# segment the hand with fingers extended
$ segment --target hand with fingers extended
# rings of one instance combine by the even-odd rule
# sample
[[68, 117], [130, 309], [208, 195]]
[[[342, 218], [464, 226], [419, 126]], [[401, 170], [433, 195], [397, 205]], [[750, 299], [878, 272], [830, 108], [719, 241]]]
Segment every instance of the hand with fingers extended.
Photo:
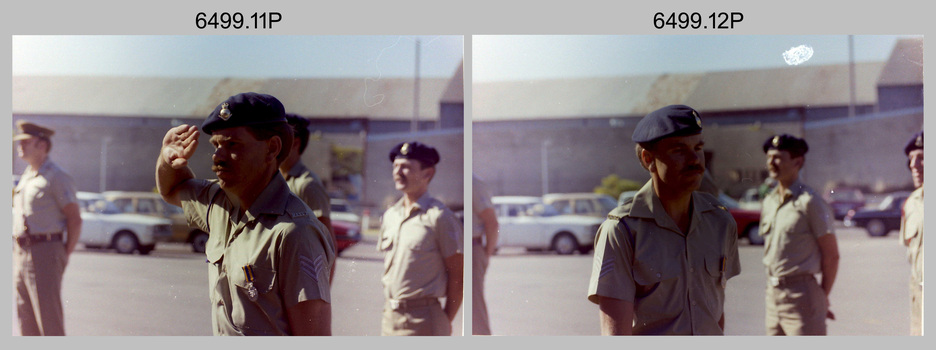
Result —
[[196, 126], [183, 124], [169, 130], [164, 137], [161, 153], [164, 161], [171, 166], [172, 169], [180, 169], [187, 166], [188, 159], [193, 155], [198, 145], [199, 132]]

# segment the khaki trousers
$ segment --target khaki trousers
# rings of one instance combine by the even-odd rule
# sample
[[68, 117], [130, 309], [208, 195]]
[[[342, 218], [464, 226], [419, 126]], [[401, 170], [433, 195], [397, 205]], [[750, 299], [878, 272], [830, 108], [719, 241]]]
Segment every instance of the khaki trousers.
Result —
[[383, 312], [381, 336], [450, 336], [452, 332], [452, 326], [438, 300], [434, 298], [424, 298], [426, 299], [407, 300], [401, 301], [397, 304], [389, 300], [385, 304]]
[[825, 320], [828, 308], [827, 301], [823, 290], [814, 277], [809, 276], [805, 278], [798, 278], [790, 282], [777, 286], [768, 286], [766, 292], [766, 329], [767, 335], [826, 335], [827, 331]]
[[919, 281], [911, 280], [910, 284], [911, 302], [911, 335], [918, 336], [922, 335], [923, 311], [923, 287]]
[[472, 335], [491, 335], [489, 320], [484, 294], [484, 281], [486, 270], [489, 264], [489, 260], [482, 244], [475, 241], [472, 248], [472, 268], [473, 272], [472, 293]]
[[67, 261], [64, 243], [59, 241], [48, 241], [50, 242], [33, 243], [23, 248], [14, 241], [13, 248], [14, 283], [17, 293], [17, 311], [21, 332], [23, 336], [39, 335], [51, 336], [56, 335], [65, 336], [61, 292], [62, 278]]

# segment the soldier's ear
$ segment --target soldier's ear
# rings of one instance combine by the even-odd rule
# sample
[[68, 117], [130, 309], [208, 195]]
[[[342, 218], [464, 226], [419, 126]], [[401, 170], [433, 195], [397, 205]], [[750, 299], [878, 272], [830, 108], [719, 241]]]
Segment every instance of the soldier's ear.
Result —
[[281, 151], [289, 152], [289, 150], [283, 148], [283, 140], [278, 136], [272, 136], [268, 141], [268, 152], [267, 156], [276, 161]]

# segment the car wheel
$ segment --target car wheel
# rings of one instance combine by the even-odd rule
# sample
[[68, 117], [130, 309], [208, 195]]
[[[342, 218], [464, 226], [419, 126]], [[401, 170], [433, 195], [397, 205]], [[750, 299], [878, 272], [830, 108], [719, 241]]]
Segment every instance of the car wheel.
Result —
[[116, 234], [113, 240], [112, 246], [118, 253], [123, 254], [131, 254], [139, 248], [139, 244], [138, 240], [135, 235], [131, 232], [127, 231], [121, 231]]
[[192, 248], [194, 252], [199, 253], [204, 253], [206, 248], [206, 244], [209, 236], [207, 233], [201, 231], [197, 231], [192, 238]]
[[764, 245], [764, 237], [759, 235], [759, 224], [751, 224], [745, 231], [749, 244], [754, 245]]
[[870, 236], [877, 237], [886, 236], [888, 232], [887, 228], [883, 221], [879, 219], [872, 219], [866, 224], [866, 228]]
[[574, 236], [567, 232], [563, 232], [554, 237], [553, 242], [552, 249], [556, 251], [559, 255], [568, 255], [573, 253], [580, 248]]

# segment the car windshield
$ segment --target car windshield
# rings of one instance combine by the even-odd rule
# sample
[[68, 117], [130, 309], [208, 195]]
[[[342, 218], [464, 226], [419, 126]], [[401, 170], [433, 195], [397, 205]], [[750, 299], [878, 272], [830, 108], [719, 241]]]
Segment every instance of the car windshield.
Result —
[[902, 204], [906, 197], [898, 196], [887, 196], [878, 206], [878, 210], [884, 210], [895, 209]]

